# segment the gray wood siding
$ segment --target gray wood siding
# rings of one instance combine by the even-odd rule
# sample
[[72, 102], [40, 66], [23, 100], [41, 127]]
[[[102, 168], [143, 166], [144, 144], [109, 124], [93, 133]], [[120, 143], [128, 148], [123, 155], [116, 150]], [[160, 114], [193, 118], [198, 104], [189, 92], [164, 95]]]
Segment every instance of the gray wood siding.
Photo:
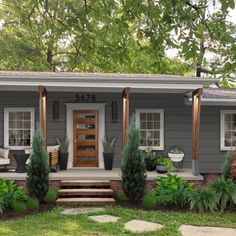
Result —
[[[130, 117], [135, 111], [135, 109], [164, 109], [164, 126], [165, 150], [157, 152], [166, 154], [170, 146], [178, 146], [184, 149], [186, 156], [185, 155], [184, 167], [191, 168], [192, 149], [191, 145], [192, 133], [192, 108], [184, 104], [183, 94], [131, 94], [130, 101]], [[220, 151], [220, 110], [232, 110], [236, 107], [202, 106], [201, 114], [200, 133], [200, 172], [219, 172], [224, 159], [224, 152]], [[52, 145], [56, 143], [55, 137], [59, 136], [62, 137], [66, 135], [66, 108], [65, 103], [75, 102], [75, 98], [76, 94], [85, 94], [87, 93], [52, 92], [48, 92], [48, 144]], [[96, 102], [106, 102], [106, 134], [110, 136], [115, 136], [116, 140], [114, 164], [113, 167], [120, 167], [121, 159], [122, 127], [122, 103], [121, 94], [115, 93], [95, 93], [97, 99]], [[4, 130], [3, 123], [5, 107], [35, 107], [35, 126], [37, 126], [38, 118], [38, 96], [37, 92], [9, 92], [5, 91], [0, 93], [0, 144], [3, 145], [4, 141]], [[118, 119], [117, 123], [112, 123], [111, 116], [111, 101], [115, 99], [118, 103]], [[53, 121], [53, 100], [59, 100], [60, 119], [57, 121]]]

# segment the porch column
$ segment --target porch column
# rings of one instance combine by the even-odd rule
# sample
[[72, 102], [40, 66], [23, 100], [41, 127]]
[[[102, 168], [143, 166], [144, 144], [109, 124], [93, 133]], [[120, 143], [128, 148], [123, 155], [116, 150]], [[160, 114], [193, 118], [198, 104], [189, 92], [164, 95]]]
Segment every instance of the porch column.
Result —
[[45, 87], [44, 86], [40, 86], [38, 87], [39, 97], [39, 128], [44, 138], [45, 142], [45, 146], [47, 146], [47, 91]]
[[199, 175], [199, 136], [200, 118], [201, 102], [202, 88], [195, 90], [192, 93], [192, 174], [195, 176]]
[[122, 119], [122, 125], [123, 123], [122, 130], [122, 146], [123, 148], [126, 142], [127, 135], [127, 131], [129, 124], [129, 102], [130, 88], [126, 88], [123, 90], [122, 97], [123, 108]]

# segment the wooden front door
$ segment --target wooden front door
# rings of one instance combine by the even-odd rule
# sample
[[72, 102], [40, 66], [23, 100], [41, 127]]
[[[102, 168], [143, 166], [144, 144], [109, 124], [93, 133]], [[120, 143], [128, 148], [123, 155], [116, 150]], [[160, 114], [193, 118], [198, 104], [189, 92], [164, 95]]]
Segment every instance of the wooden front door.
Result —
[[99, 135], [98, 118], [99, 113], [98, 110], [73, 110], [73, 130], [74, 144], [73, 149], [74, 153], [73, 162], [74, 167], [98, 167], [98, 139]]

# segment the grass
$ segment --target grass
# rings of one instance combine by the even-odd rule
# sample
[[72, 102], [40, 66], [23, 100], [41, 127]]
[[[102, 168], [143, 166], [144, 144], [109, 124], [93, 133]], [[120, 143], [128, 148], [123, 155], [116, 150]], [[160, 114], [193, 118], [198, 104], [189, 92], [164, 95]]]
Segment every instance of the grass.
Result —
[[101, 235], [136, 235], [129, 232], [125, 231], [123, 227], [126, 222], [132, 219], [139, 219], [151, 221], [159, 223], [165, 226], [163, 229], [152, 233], [140, 234], [138, 235], [145, 235], [170, 236], [181, 235], [178, 231], [179, 226], [183, 224], [202, 225], [212, 226], [231, 227], [236, 228], [236, 217], [235, 213], [226, 213], [222, 214], [218, 213], [200, 214], [187, 212], [183, 213], [169, 212], [133, 210], [120, 207], [107, 207], [105, 211], [101, 214], [109, 214], [120, 217], [120, 220], [116, 223], [95, 223], [87, 218], [88, 215], [96, 215], [102, 213], [93, 213], [78, 215], [61, 215], [60, 212], [63, 208], [56, 208], [49, 212], [26, 217], [20, 219], [2, 222], [0, 224], [0, 235], [23, 236], [29, 236], [33, 235], [35, 236], [42, 235], [47, 236], [84, 235], [88, 236]]

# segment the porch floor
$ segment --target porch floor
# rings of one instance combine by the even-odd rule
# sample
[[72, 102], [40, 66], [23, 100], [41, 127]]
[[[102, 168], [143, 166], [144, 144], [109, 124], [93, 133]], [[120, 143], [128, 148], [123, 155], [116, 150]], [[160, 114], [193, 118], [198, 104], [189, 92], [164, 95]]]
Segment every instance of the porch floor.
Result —
[[[95, 168], [94, 169], [90, 168], [91, 169], [70, 169], [63, 171], [59, 171], [55, 173], [50, 173], [50, 180], [104, 180], [121, 180], [121, 172], [120, 168], [114, 168], [110, 171], [107, 171], [103, 169], [99, 169]], [[171, 172], [172, 174], [176, 174], [177, 176], [181, 176], [186, 180], [195, 181], [199, 180], [203, 180], [203, 176], [202, 175], [196, 176], [192, 175], [192, 170], [190, 169], [183, 169], [178, 172]], [[4, 179], [19, 180], [25, 180], [26, 178], [26, 173], [6, 172], [0, 172], [0, 178]], [[161, 176], [165, 176], [165, 174], [159, 174], [155, 171], [151, 171], [147, 172], [147, 180], [154, 180], [159, 177]]]

